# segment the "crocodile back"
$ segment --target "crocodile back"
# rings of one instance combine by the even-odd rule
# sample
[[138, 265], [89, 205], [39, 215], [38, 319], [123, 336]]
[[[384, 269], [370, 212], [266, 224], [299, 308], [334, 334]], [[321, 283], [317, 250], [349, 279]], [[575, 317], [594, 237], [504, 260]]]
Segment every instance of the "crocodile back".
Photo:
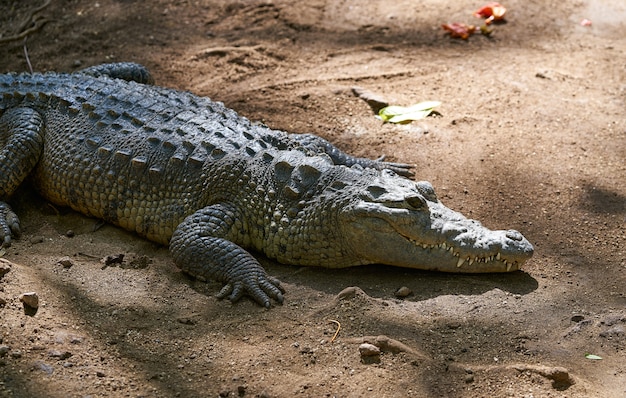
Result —
[[260, 152], [290, 149], [293, 144], [285, 133], [254, 124], [218, 102], [184, 92], [100, 76], [96, 77], [80, 74], [49, 74], [0, 74], [0, 113], [9, 108], [24, 107], [35, 109], [43, 116], [45, 124], [44, 151], [33, 175], [34, 184], [44, 197], [59, 205], [67, 205], [83, 213], [103, 219], [162, 243], [167, 243], [174, 229], [185, 217], [199, 208], [233, 195], [238, 179], [231, 175], [247, 168], [243, 164], [250, 161]]

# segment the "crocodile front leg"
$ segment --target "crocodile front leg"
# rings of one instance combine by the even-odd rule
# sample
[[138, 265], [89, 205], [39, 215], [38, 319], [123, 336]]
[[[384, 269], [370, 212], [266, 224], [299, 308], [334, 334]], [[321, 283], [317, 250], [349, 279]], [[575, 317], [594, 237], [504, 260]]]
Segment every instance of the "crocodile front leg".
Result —
[[226, 284], [216, 297], [221, 298], [227, 297], [234, 302], [247, 294], [260, 304], [266, 307], [270, 307], [270, 297], [282, 304], [283, 298], [283, 291], [278, 280], [268, 275], [256, 259], [249, 253], [231, 240], [233, 228], [236, 218], [236, 212], [228, 206], [219, 204], [204, 208], [187, 217], [175, 230], [170, 242], [170, 251], [177, 266], [194, 277], [217, 280]]
[[18, 236], [20, 231], [19, 219], [4, 200], [8, 199], [32, 170], [39, 160], [43, 149], [44, 122], [40, 114], [33, 109], [21, 107], [6, 110], [0, 118], [0, 246], [10, 246], [12, 235]]
[[376, 160], [354, 157], [342, 151], [328, 141], [318, 136], [311, 134], [289, 134], [290, 138], [297, 142], [305, 148], [314, 152], [325, 153], [332, 159], [334, 164], [341, 165], [345, 165], [349, 167], [356, 165], [366, 168], [371, 168], [379, 170], [389, 169], [400, 175], [409, 178], [414, 176], [412, 169], [414, 166], [402, 163], [387, 162], [383, 161], [384, 156]]

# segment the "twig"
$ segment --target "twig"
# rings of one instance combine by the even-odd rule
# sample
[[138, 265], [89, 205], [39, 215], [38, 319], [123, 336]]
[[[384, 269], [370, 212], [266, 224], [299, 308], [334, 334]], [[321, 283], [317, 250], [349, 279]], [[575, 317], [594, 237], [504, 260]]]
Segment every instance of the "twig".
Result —
[[60, 216], [60, 212], [59, 211], [55, 206], [48, 202], [47, 204], [56, 214], [56, 216]]
[[[44, 18], [34, 19], [35, 14], [39, 12], [48, 6], [51, 2], [51, 0], [46, 0], [44, 4], [30, 11], [27, 17], [24, 21], [20, 26], [15, 35], [7, 36], [9, 37], [0, 38], [0, 44], [18, 40], [24, 38], [30, 34], [40, 29], [48, 20]], [[26, 29], [28, 25], [32, 25], [30, 28]]]
[[24, 38], [23, 47], [25, 58], [26, 61], [31, 75], [32, 74], [34, 73], [33, 70], [32, 65], [30, 60], [26, 43], [27, 41], [27, 37]]
[[341, 328], [341, 325], [339, 321], [330, 319], [329, 322], [335, 323], [337, 326], [337, 328], [335, 333], [332, 338], [331, 337], [330, 343], [334, 342], [334, 341], [338, 335]]
[[52, 0], [46, 0], [41, 6], [36, 8], [32, 10], [24, 21], [20, 26], [18, 30], [18, 32], [22, 32], [29, 25], [33, 22], [33, 18], [35, 14], [41, 11], [46, 8], [50, 4]]

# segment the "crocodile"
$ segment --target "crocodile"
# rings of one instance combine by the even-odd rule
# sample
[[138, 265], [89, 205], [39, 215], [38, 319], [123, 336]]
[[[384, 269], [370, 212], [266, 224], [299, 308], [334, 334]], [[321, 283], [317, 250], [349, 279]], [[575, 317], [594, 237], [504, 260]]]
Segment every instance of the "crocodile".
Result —
[[442, 205], [429, 181], [414, 181], [411, 165], [350, 156], [326, 140], [311, 134], [292, 134], [252, 122], [220, 103], [187, 92], [156, 86], [146, 67], [132, 63], [96, 65], [73, 73], [0, 74], [0, 243], [7, 248], [20, 233], [19, 219], [8, 203], [16, 190], [27, 178], [46, 200], [121, 227], [160, 244], [167, 245], [176, 266], [199, 280], [216, 280], [224, 284], [217, 297], [235, 301], [245, 295], [267, 308], [274, 301], [282, 304], [285, 291], [278, 279], [269, 275], [252, 253], [259, 253], [285, 264], [339, 268], [370, 264], [379, 264], [444, 272], [481, 273], [516, 271], [533, 255], [533, 246], [517, 230], [492, 230]]

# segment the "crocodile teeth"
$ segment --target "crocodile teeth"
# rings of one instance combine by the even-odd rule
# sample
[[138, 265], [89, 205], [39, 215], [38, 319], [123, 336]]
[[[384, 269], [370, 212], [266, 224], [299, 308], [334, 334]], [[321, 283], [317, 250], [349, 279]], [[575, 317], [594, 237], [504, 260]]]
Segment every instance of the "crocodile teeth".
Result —
[[474, 258], [470, 258], [469, 261], [469, 265], [472, 265], [474, 262], [475, 261]]
[[501, 255], [499, 252], [496, 257], [497, 260], [501, 260]]
[[513, 264], [509, 262], [506, 262], [507, 272], [511, 271], [512, 267]]
[[457, 268], [461, 268], [461, 267], [464, 263], [465, 262], [465, 258], [459, 258], [458, 262], [457, 263]]

